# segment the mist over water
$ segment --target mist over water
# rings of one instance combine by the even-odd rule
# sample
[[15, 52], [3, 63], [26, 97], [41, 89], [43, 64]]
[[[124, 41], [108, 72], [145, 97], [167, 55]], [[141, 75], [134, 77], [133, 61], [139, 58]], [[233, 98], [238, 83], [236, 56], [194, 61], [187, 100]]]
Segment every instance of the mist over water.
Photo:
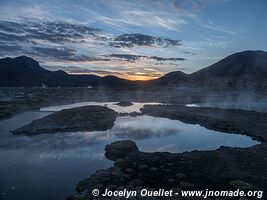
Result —
[[211, 95], [206, 97], [202, 102], [198, 103], [199, 106], [206, 107], [211, 107], [235, 109], [251, 110], [259, 112], [267, 112], [267, 94], [263, 93], [257, 93], [253, 91], [246, 91], [242, 92], [225, 92], [219, 95]]

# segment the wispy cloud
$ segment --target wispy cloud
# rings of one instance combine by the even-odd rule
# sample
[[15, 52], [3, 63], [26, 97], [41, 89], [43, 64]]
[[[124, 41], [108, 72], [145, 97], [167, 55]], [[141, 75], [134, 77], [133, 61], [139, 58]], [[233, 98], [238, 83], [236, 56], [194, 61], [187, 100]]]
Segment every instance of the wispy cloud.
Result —
[[135, 55], [131, 54], [107, 54], [109, 55], [105, 55], [105, 57], [112, 58], [117, 58], [131, 62], [141, 61], [145, 60], [156, 61], [183, 61], [187, 59], [183, 58], [170, 58], [169, 56], [169, 58], [154, 56]]

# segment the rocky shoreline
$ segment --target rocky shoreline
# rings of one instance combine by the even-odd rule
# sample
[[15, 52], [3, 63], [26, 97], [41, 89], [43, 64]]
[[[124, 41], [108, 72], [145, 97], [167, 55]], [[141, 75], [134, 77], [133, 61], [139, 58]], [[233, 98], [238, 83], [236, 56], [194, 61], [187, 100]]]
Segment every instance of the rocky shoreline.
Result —
[[182, 122], [187, 123], [194, 124], [198, 124], [208, 129], [230, 133], [240, 134], [247, 135], [260, 141], [267, 141], [267, 113], [262, 113], [253, 111], [234, 109], [225, 109], [206, 107], [189, 107], [178, 105], [145, 105], [141, 110], [142, 114], [151, 116], [155, 117], [159, 117], [182, 121]]
[[[140, 191], [144, 188], [155, 190], [162, 188], [179, 192], [182, 190], [234, 190], [238, 189], [246, 191], [251, 190], [262, 190], [265, 194], [267, 190], [267, 158], [266, 154], [267, 150], [266, 138], [267, 132], [267, 114], [250, 111], [227, 109], [227, 110], [215, 108], [188, 108], [184, 106], [172, 105], [148, 105], [141, 109], [143, 115], [150, 115], [156, 117], [162, 117], [200, 125], [210, 129], [231, 133], [235, 133], [248, 135], [262, 141], [261, 144], [248, 148], [240, 148], [222, 147], [214, 151], [196, 151], [181, 153], [158, 152], [150, 153], [141, 152], [133, 141], [118, 141], [106, 146], [106, 157], [111, 160], [115, 161], [114, 166], [105, 170], [99, 170], [88, 178], [81, 181], [77, 186], [74, 193], [68, 197], [68, 200], [103, 199], [121, 199], [119, 198], [108, 198], [100, 196], [96, 197], [92, 196], [92, 190], [96, 188], [100, 189], [100, 194], [107, 188], [110, 190], [123, 190], [123, 189]], [[177, 196], [169, 199], [183, 199]], [[136, 197], [132, 199], [146, 199], [148, 198]], [[167, 199], [159, 197], [154, 199]]]
[[[99, 170], [88, 178], [81, 181], [77, 186], [74, 193], [66, 199], [70, 200], [101, 199], [120, 199], [114, 198], [94, 197], [91, 191], [96, 188], [100, 190], [100, 195], [107, 188], [110, 190], [123, 190], [123, 189], [140, 191], [144, 188], [151, 190], [157, 190], [163, 188], [167, 190], [179, 191], [184, 190], [234, 190], [238, 189], [246, 191], [251, 190], [261, 190], [267, 193], [267, 171], [265, 170], [267, 166], [267, 147], [266, 143], [261, 144], [253, 147], [244, 149], [240, 148], [221, 147], [220, 149], [213, 151], [196, 151], [184, 153], [172, 153], [164, 152], [146, 153], [139, 151], [134, 142], [130, 141], [119, 141], [106, 146], [106, 157], [112, 160], [116, 159], [114, 166], [105, 170]], [[142, 199], [140, 196], [132, 199]], [[182, 199], [180, 196], [173, 199]], [[162, 200], [167, 198], [158, 198]]]

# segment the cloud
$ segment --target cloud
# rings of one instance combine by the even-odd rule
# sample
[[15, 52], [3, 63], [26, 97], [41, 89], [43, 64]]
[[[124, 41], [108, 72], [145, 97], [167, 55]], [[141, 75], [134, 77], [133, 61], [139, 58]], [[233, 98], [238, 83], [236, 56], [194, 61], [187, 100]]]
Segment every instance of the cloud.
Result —
[[107, 41], [108, 46], [117, 47], [123, 47], [146, 46], [150, 47], [155, 46], [168, 47], [173, 46], [177, 46], [181, 45], [181, 40], [175, 40], [163, 37], [156, 37], [148, 35], [136, 33], [134, 34], [123, 34], [118, 36], [106, 33], [102, 30], [97, 28], [92, 27], [83, 25], [60, 21], [50, 22], [52, 21], [45, 21], [37, 19], [26, 19], [19, 23], [18, 22], [0, 21], [0, 41], [19, 42], [29, 42], [36, 43], [41, 41], [45, 42], [58, 43], [62, 44], [67, 42], [74, 43], [86, 42], [87, 39], [94, 43], [103, 46]]
[[[185, 60], [184, 58], [174, 57], [168, 57], [167, 48], [173, 53], [169, 55], [176, 55], [175, 51], [181, 44], [181, 40], [172, 39], [167, 37], [156, 36], [151, 34], [131, 33], [123, 34], [108, 32], [111, 30], [99, 29], [92, 25], [89, 26], [84, 24], [76, 23], [69, 21], [47, 21], [44, 19], [23, 18], [17, 21], [0, 21], [0, 57], [11, 56], [16, 56], [25, 55], [33, 58], [40, 62], [42, 66], [50, 66], [55, 69], [59, 66], [63, 66], [65, 71], [72, 73], [94, 73], [100, 75], [107, 75], [109, 74], [131, 79], [135, 77], [140, 80], [163, 76], [159, 63], [161, 63], [163, 70], [169, 70], [173, 64], [170, 62], [176, 62]], [[155, 71], [147, 71], [143, 68], [155, 67]], [[79, 68], [67, 68], [70, 66], [74, 66]]]
[[[185, 58], [167, 58], [156, 56], [155, 52], [162, 48], [176, 47], [181, 45], [181, 41], [168, 38], [148, 35], [138, 33], [117, 35], [105, 32], [104, 30], [90, 26], [60, 21], [47, 21], [38, 19], [26, 18], [22, 18], [22, 20], [17, 22], [4, 21], [0, 21], [0, 42], [1, 56], [12, 56], [25, 55], [33, 57], [43, 63], [49, 62], [50, 63], [54, 62], [73, 63], [73, 62], [86, 63], [90, 62], [94, 64], [98, 63], [106, 66], [113, 67], [120, 65], [120, 67], [124, 67], [126, 62], [132, 63], [139, 61], [164, 61], [181, 61]], [[125, 52], [136, 52], [129, 49], [134, 49], [138, 46], [140, 55], [123, 54]], [[150, 48], [154, 49], [142, 56], [144, 52], [143, 48], [147, 50]], [[141, 62], [140, 62], [139, 69], [141, 66]], [[105, 53], [110, 52], [110, 54]]]
[[181, 41], [179, 40], [173, 40], [168, 38], [162, 37], [155, 37], [148, 35], [140, 34], [136, 33], [134, 34], [123, 34], [118, 36], [114, 38], [114, 41], [110, 42], [110, 45], [116, 47], [127, 47], [142, 46], [146, 46], [150, 47], [155, 46], [167, 47], [174, 46], [179, 46], [181, 45]]
[[155, 56], [151, 56], [150, 59], [158, 61], [183, 61], [187, 59], [184, 58], [167, 58]]
[[135, 55], [131, 54], [107, 54], [109, 55], [104, 55], [105, 57], [116, 58], [127, 61], [132, 62], [134, 62], [142, 60], [159, 61], [183, 61], [186, 59], [184, 58], [169, 58], [154, 56]]
[[15, 54], [19, 55], [19, 51], [20, 53], [22, 49], [20, 46], [16, 45], [8, 45], [0, 42], [0, 56], [3, 57], [7, 55], [9, 55], [10, 52], [14, 52], [12, 53]]
[[89, 57], [91, 56], [80, 55], [74, 50], [66, 48], [54, 48], [36, 47], [32, 47], [33, 51], [28, 52], [28, 54], [30, 54], [47, 59], [47, 58], [51, 58], [55, 61], [73, 61], [77, 62], [92, 61], [109, 61], [110, 59], [105, 58]]
[[188, 51], [184, 51], [184, 54], [192, 55], [196, 55], [196, 53]]
[[[51, 42], [61, 43], [66, 42], [79, 42], [84, 39], [88, 37], [93, 37], [98, 38], [97, 34], [101, 32], [101, 30], [96, 28], [65, 22], [60, 21], [56, 22], [45, 21], [34, 19], [26, 19], [20, 23], [16, 22], [0, 21], [0, 40], [9, 41], [28, 41], [28, 42], [37, 40], [41, 40]], [[103, 40], [102, 36], [101, 37]]]
[[75, 74], [90, 74], [107, 75], [122, 75], [122, 73], [118, 72], [112, 72], [105, 70], [90, 69], [82, 68], [83, 67], [70, 66], [66, 67], [62, 66], [52, 66], [54, 67], [44, 65], [45, 68], [49, 70], [62, 70], [68, 72], [66, 73]]
[[176, 31], [180, 29], [184, 25], [188, 23], [184, 16], [177, 12], [172, 10], [172, 6], [169, 2], [157, 1], [145, 1], [141, 0], [131, 1], [114, 0], [107, 3], [102, 4], [103, 10], [108, 11], [109, 12], [102, 12], [97, 10], [93, 12], [91, 9], [87, 9], [86, 12], [90, 14], [93, 18], [96, 21], [119, 31], [129, 33], [135, 30], [144, 29], [151, 30], [156, 29], [160, 29], [164, 28], [170, 31]]
[[[127, 70], [119, 72], [119, 71], [102, 70], [92, 69], [88, 69], [79, 67], [71, 66], [66, 67], [62, 66], [52, 66], [54, 67], [44, 65], [43, 67], [44, 67], [49, 70], [61, 70], [65, 71], [70, 74], [93, 74], [97, 75], [102, 76], [112, 75], [117, 76], [122, 78], [131, 79], [132, 77], [139, 77], [139, 79], [144, 80], [151, 78], [158, 78], [164, 75], [164, 73], [155, 71], [146, 71], [145, 69], [141, 72], [135, 72], [127, 71]], [[132, 79], [135, 80], [134, 78]]]
[[0, 43], [0, 51], [3, 52], [16, 51], [20, 51], [21, 49], [21, 47], [17, 45], [8, 45]]

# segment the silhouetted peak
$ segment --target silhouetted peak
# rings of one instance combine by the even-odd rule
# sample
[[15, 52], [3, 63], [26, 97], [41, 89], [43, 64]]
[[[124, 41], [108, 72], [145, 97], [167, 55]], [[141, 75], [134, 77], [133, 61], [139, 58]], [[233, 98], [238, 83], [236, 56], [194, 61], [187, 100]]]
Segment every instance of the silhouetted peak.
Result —
[[17, 57], [13, 59], [16, 63], [29, 66], [36, 67], [40, 67], [38, 62], [35, 60], [29, 57], [25, 56], [20, 56], [18, 57]]
[[116, 80], [121, 79], [117, 77], [112, 75], [106, 75], [108, 76], [104, 76], [103, 79], [110, 80]]
[[181, 76], [187, 76], [187, 74], [181, 71], [172, 71], [174, 72], [170, 72], [164, 75], [163, 77], [171, 77], [178, 76], [176, 77]]
[[192, 74], [194, 78], [202, 78], [204, 81], [206, 78], [219, 77], [225, 77], [249, 75], [266, 75], [267, 73], [267, 52], [266, 52], [259, 50], [254, 51], [250, 50], [249, 51], [245, 51], [236, 53], [226, 57], [223, 59], [215, 63], [208, 67], [198, 71]]

